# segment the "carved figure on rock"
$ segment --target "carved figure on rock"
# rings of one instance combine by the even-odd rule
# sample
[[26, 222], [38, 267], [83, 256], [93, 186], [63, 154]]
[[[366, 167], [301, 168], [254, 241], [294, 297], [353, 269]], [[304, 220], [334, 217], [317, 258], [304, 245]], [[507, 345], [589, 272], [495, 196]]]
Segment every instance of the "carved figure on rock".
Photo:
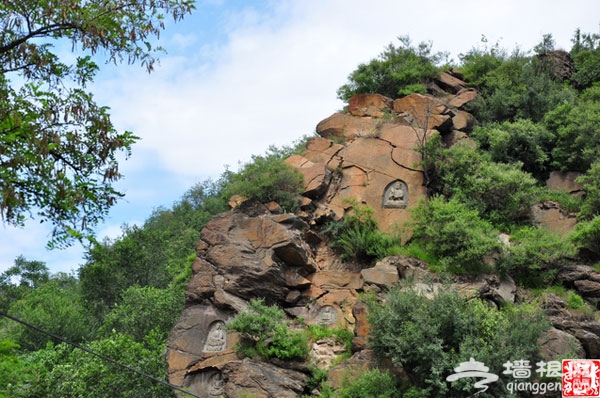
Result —
[[216, 321], [210, 326], [208, 334], [205, 345], [203, 351], [206, 352], [216, 352], [223, 351], [226, 346], [226, 337], [225, 326], [224, 322], [220, 321]]
[[209, 392], [209, 397], [221, 397], [223, 396], [224, 388], [224, 383], [222, 374], [219, 372], [217, 373], [216, 373], [210, 378], [209, 383], [209, 387], [208, 394]]
[[390, 184], [386, 189], [383, 195], [383, 208], [407, 208], [407, 187], [405, 183], [399, 180]]
[[338, 316], [337, 312], [334, 307], [327, 305], [329, 306], [324, 306], [320, 311], [317, 317], [317, 321], [321, 324], [330, 325], [334, 324], [337, 320]]

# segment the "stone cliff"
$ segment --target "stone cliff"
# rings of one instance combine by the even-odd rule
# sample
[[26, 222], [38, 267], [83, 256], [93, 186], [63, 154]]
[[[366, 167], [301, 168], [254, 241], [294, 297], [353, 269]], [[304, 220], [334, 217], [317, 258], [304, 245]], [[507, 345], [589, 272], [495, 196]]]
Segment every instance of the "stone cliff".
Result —
[[[466, 139], [474, 124], [473, 117], [462, 109], [478, 93], [465, 87], [458, 73], [444, 73], [429, 88], [436, 96], [415, 94], [394, 100], [378, 95], [358, 95], [350, 100], [348, 112], [334, 114], [317, 124], [318, 137], [310, 139], [304, 153], [290, 157], [286, 162], [303, 173], [305, 183], [300, 211], [295, 214], [284, 213], [277, 204], [238, 200], [231, 203], [234, 209], [213, 218], [203, 230], [186, 295], [186, 306], [168, 341], [166, 354], [169, 371], [169, 381], [202, 397], [298, 397], [307, 393], [308, 364], [318, 366], [329, 372], [329, 380], [335, 384], [347, 373], [375, 366], [375, 359], [367, 344], [369, 332], [365, 305], [358, 300], [359, 292], [380, 292], [408, 277], [415, 287], [425, 292], [435, 292], [436, 278], [420, 260], [401, 256], [387, 258], [368, 268], [341, 262], [315, 226], [327, 220], [342, 219], [351, 205], [345, 198], [352, 198], [373, 208], [380, 227], [388, 232], [410, 220], [410, 209], [427, 195], [419, 147], [432, 133], [439, 132], [447, 146]], [[290, 318], [302, 318], [308, 324], [321, 324], [348, 329], [354, 333], [351, 358], [332, 368], [328, 367], [345, 349], [326, 339], [314, 342], [308, 362], [270, 361], [239, 357], [234, 348], [241, 338], [235, 333], [227, 332], [225, 325], [254, 298], [264, 298], [266, 303], [279, 305]], [[590, 320], [583, 322], [573, 317], [559, 297], [547, 299], [545, 310], [555, 326], [542, 343], [547, 357], [559, 355], [574, 347], [585, 357], [600, 357], [600, 323]], [[454, 287], [467, 295], [480, 297], [498, 305], [518, 300], [523, 294], [510, 278], [502, 279], [492, 275], [484, 275], [474, 279], [454, 278]], [[600, 274], [585, 266], [572, 266], [561, 271], [563, 280], [587, 298], [600, 297]], [[571, 227], [557, 222], [551, 204], [537, 208], [537, 222], [560, 230]], [[555, 175], [552, 183], [569, 185], [573, 178], [565, 182]]]

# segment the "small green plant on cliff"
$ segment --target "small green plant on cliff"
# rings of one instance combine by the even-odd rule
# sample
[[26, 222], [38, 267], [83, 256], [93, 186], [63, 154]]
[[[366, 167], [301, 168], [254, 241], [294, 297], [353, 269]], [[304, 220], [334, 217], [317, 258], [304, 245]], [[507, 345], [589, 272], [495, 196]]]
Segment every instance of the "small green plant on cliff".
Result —
[[258, 356], [266, 358], [274, 357], [285, 360], [290, 359], [303, 359], [309, 352], [307, 336], [303, 332], [290, 330], [288, 324], [285, 320], [285, 313], [278, 306], [265, 306], [263, 298], [249, 302], [248, 311], [239, 314], [228, 324], [227, 329], [242, 333], [242, 341], [237, 349], [245, 355], [251, 357]]
[[333, 238], [333, 243], [330, 245], [341, 252], [341, 258], [345, 260], [355, 260], [361, 262], [367, 262], [387, 256], [394, 247], [399, 245], [399, 238], [386, 234], [379, 230], [377, 222], [374, 218], [374, 211], [370, 206], [360, 203], [355, 199], [347, 199], [346, 202], [351, 206], [351, 210], [344, 218], [341, 222], [331, 222], [325, 228], [324, 232]]

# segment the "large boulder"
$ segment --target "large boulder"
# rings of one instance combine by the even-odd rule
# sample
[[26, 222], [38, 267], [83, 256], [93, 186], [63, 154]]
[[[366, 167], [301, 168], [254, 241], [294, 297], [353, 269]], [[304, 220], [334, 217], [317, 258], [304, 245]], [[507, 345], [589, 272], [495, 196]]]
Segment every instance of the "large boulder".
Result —
[[381, 118], [387, 113], [391, 111], [393, 100], [380, 94], [356, 94], [349, 99], [348, 105], [350, 114], [363, 117], [365, 116], [369, 116]]
[[381, 121], [377, 119], [358, 117], [343, 113], [336, 113], [317, 124], [316, 131], [321, 137], [337, 140], [344, 140], [348, 141], [358, 137], [373, 135]]

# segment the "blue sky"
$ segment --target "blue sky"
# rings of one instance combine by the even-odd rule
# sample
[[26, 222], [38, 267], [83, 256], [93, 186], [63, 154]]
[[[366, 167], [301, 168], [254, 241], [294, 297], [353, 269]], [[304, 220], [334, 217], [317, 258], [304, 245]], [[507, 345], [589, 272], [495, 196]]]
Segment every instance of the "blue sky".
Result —
[[[98, 227], [98, 237], [117, 237], [123, 224], [140, 224], [159, 206], [168, 207], [196, 182], [218, 177], [228, 164], [233, 169], [256, 153], [261, 155], [270, 144], [284, 145], [313, 132], [317, 123], [344, 106], [336, 97], [336, 90], [359, 63], [369, 61], [398, 36], [409, 35], [413, 42], [432, 41], [434, 51], [449, 51], [454, 58], [479, 44], [483, 34], [492, 43], [499, 42], [503, 48], [528, 50], [541, 41], [543, 34], [552, 33], [558, 48], [568, 49], [576, 27], [585, 32], [600, 32], [600, 4], [595, 0], [527, 0], [486, 1], [482, 0], [429, 1], [379, 0], [302, 0], [288, 1], [197, 0], [197, 10], [180, 23], [168, 25], [159, 42], [168, 52], [151, 75], [139, 66], [105, 65], [91, 88], [99, 104], [109, 105], [116, 128], [131, 131], [142, 138], [134, 147], [132, 157], [120, 165], [125, 177], [117, 186], [127, 197], [113, 208], [105, 222]], [[24, 255], [27, 259], [45, 261], [53, 273], [75, 271], [83, 261], [83, 249], [77, 245], [65, 250], [46, 251], [49, 229], [33, 220], [23, 228], [0, 226], [0, 272], [11, 266], [18, 255]]]

